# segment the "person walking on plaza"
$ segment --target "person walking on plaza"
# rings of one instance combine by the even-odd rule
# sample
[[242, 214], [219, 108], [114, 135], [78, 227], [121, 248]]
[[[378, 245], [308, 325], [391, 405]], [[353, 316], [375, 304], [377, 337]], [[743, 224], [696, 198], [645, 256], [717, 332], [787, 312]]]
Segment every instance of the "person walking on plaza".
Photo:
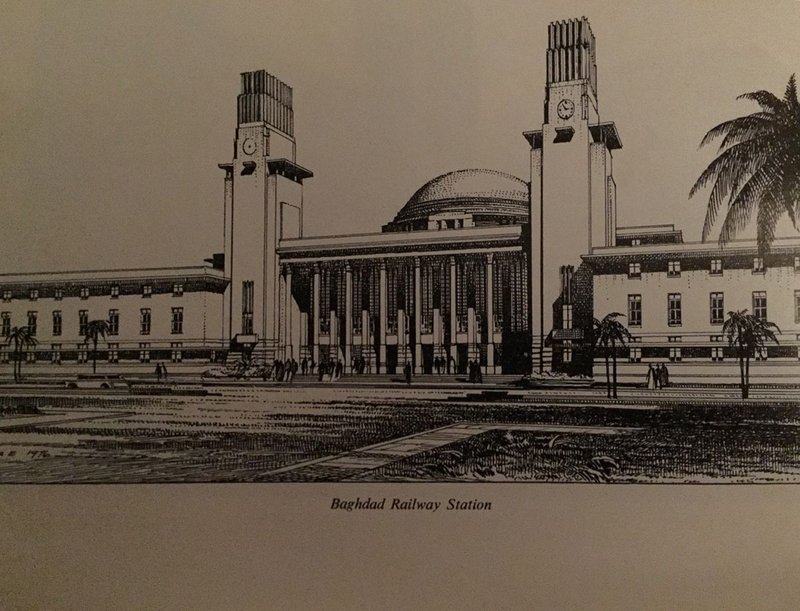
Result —
[[653, 390], [656, 389], [657, 379], [658, 373], [651, 362], [648, 366], [648, 370], [646, 376], [646, 385], [649, 390]]
[[168, 374], [167, 370], [166, 365], [162, 363], [161, 365], [162, 371], [163, 380], [166, 382], [167, 380]]
[[[318, 381], [322, 383], [324, 375], [325, 369], [325, 361], [324, 361], [318, 364]], [[312, 371], [313, 369], [313, 361], [312, 363]]]
[[161, 364], [157, 363], [155, 368], [155, 372], [157, 379], [158, 382], [161, 382], [162, 376], [162, 371]]
[[409, 385], [411, 384], [412, 368], [410, 362], [406, 362], [404, 366], [404, 374], [406, 383]]
[[302, 375], [306, 375], [308, 372], [308, 361], [306, 357], [304, 357], [301, 362], [301, 371]]
[[455, 372], [455, 359], [451, 356], [450, 355], [447, 361], [447, 372], [446, 370], [447, 375], [451, 375], [451, 371]]
[[661, 388], [666, 388], [669, 384], [669, 373], [666, 366], [663, 362], [660, 366], [660, 376], [659, 374]]

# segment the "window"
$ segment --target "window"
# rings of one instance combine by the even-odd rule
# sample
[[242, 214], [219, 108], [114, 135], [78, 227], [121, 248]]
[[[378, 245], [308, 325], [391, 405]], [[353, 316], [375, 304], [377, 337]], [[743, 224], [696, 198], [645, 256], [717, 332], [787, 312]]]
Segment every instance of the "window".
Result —
[[682, 359], [681, 347], [669, 347], [669, 360], [673, 362], [680, 362]]
[[2, 291], [4, 292], [2, 297], [4, 302], [10, 302], [12, 299], [12, 294], [11, 290], [6, 289]]
[[119, 359], [119, 343], [108, 343], [108, 363], [118, 363]]
[[77, 359], [78, 363], [86, 363], [88, 359], [88, 343], [79, 343], [77, 346]]
[[671, 343], [675, 343], [683, 341], [681, 336], [669, 336], [668, 338], [668, 342]]
[[254, 298], [254, 281], [243, 281], [242, 286], [242, 334], [247, 335], [253, 334], [253, 320]]
[[141, 363], [150, 363], [150, 344], [143, 342], [139, 344], [139, 348], [140, 352], [139, 355], [139, 359]]
[[27, 325], [31, 336], [36, 336], [37, 332], [37, 319], [38, 315], [36, 311], [27, 311]]
[[723, 335], [711, 335], [710, 337], [710, 341], [713, 342], [723, 342], [724, 338], [723, 339]]
[[62, 313], [59, 309], [52, 312], [52, 336], [60, 336], [62, 333]]
[[140, 335], [149, 335], [151, 330], [151, 308], [141, 308], [140, 311]]
[[59, 301], [63, 300], [63, 295], [64, 293], [62, 288], [56, 288], [54, 291], [54, 300]]
[[765, 291], [754, 291], [752, 297], [753, 315], [762, 320], [767, 320], [767, 297]]
[[568, 304], [562, 306], [562, 329], [572, 329], [573, 323], [573, 306]]
[[724, 321], [724, 294], [721, 292], [712, 292], [710, 295], [710, 324], [722, 324]]
[[183, 295], [184, 289], [183, 284], [177, 283], [173, 285], [173, 296], [175, 297], [179, 297]]
[[88, 310], [79, 310], [79, 336], [84, 337], [86, 336], [88, 329]]
[[30, 301], [34, 301], [38, 300], [39, 294], [39, 293], [38, 289], [33, 288], [35, 289], [30, 289], [29, 296]]
[[795, 290], [794, 296], [795, 312], [795, 322], [800, 324], [800, 290]]
[[152, 285], [148, 284], [146, 284], [142, 286], [142, 297], [145, 298], [150, 298], [152, 295]]
[[637, 278], [641, 277], [641, 264], [637, 262], [629, 263], [628, 276], [630, 278]]
[[119, 309], [110, 309], [108, 316], [108, 334], [114, 336], [119, 334]]
[[673, 277], [680, 276], [681, 272], [681, 266], [680, 261], [668, 261], [668, 271], [667, 276]]
[[764, 260], [762, 257], [755, 257], [753, 260], [753, 273], [762, 273], [765, 271]]
[[118, 284], [115, 284], [110, 286], [110, 296], [115, 299], [120, 297], [119, 296], [120, 292], [120, 288]]
[[640, 294], [630, 294], [628, 297], [628, 320], [629, 326], [640, 327], [642, 323], [642, 302]]
[[680, 326], [682, 323], [681, 294], [677, 293], [672, 293], [668, 295], [668, 322], [669, 326]]
[[171, 326], [171, 334], [183, 334], [183, 307], [172, 307]]
[[767, 349], [766, 346], [758, 346], [755, 350], [755, 361], [766, 361], [768, 357]]
[[0, 333], [3, 337], [7, 337], [10, 335], [11, 325], [11, 312], [2, 312], [0, 315], [0, 322], [1, 326], [0, 329]]
[[795, 256], [794, 259], [794, 270], [796, 271], [800, 271], [800, 256]]
[[641, 239], [639, 238], [632, 238], [631, 241], [631, 246], [637, 246], [641, 245]]
[[182, 362], [182, 342], [172, 342], [171, 345], [171, 361], [174, 363], [178, 363]]
[[35, 350], [31, 350], [26, 353], [26, 362], [31, 363], [35, 363], [37, 359], [36, 357], [37, 357]]
[[0, 346], [0, 363], [5, 364], [9, 363], [9, 350], [7, 346]]
[[722, 275], [723, 271], [723, 264], [722, 259], [712, 259], [710, 263], [710, 275]]
[[61, 344], [51, 344], [51, 363], [56, 364], [61, 364]]
[[642, 355], [641, 354], [641, 347], [629, 347], [629, 355], [628, 360], [633, 363], [637, 363], [641, 362]]
[[711, 355], [712, 361], [719, 362], [724, 361], [723, 348], [721, 347], [712, 347], [712, 353]]
[[80, 299], [88, 299], [90, 294], [89, 292], [89, 288], [87, 287], [81, 287], [80, 290]]

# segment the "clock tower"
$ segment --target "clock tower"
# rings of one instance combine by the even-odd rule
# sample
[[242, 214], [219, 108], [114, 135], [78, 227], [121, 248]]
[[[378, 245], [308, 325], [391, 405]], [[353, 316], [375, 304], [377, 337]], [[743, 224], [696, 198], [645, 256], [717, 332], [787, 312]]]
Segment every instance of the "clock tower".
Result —
[[219, 165], [225, 172], [225, 272], [231, 280], [224, 299], [224, 335], [233, 353], [249, 350], [257, 361], [262, 362], [291, 355], [278, 354], [280, 319], [280, 296], [282, 285], [277, 249], [280, 239], [302, 237], [303, 181], [314, 175], [296, 163], [296, 144], [294, 136], [293, 91], [290, 87], [265, 71], [241, 73], [241, 91], [237, 99], [237, 124], [232, 162]]
[[[591, 253], [594, 247], [614, 246], [616, 226], [616, 188], [612, 175], [612, 151], [622, 147], [614, 123], [600, 121], [598, 102], [595, 39], [587, 18], [551, 23], [548, 27], [548, 47], [546, 53], [546, 83], [544, 105], [544, 122], [541, 129], [524, 133], [531, 150], [531, 195], [529, 256], [533, 371], [545, 371], [553, 368], [553, 346], [566, 339], [571, 342], [582, 340], [583, 331], [571, 327], [581, 322], [578, 310], [587, 304], [573, 303], [572, 287], [577, 285], [570, 280], [565, 281], [565, 268], [570, 274], [580, 272], [581, 255]], [[565, 306], [569, 306], [569, 316], [562, 315]]]

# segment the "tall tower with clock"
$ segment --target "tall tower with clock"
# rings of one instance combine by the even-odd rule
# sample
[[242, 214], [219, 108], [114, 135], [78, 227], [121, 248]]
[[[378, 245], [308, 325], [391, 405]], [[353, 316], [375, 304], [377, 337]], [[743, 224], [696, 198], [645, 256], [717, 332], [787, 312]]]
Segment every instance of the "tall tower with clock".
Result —
[[280, 239], [302, 237], [303, 181], [314, 174], [296, 163], [292, 88], [263, 70], [241, 73], [241, 91], [237, 99], [237, 122], [232, 163], [219, 164], [225, 173], [225, 272], [231, 280], [224, 299], [223, 334], [233, 351], [250, 350], [255, 358], [268, 361], [276, 357], [279, 339], [281, 274], [276, 250]]
[[595, 38], [586, 17], [551, 23], [548, 28], [544, 122], [541, 129], [524, 133], [530, 145], [531, 173], [531, 206], [529, 252], [532, 359], [534, 371], [550, 370], [554, 363], [553, 347], [564, 341], [577, 343], [584, 339], [585, 331], [575, 327], [580, 317], [573, 316], [573, 307], [586, 310], [586, 304], [571, 302], [579, 299], [572, 289], [576, 284], [566, 278], [579, 270], [582, 254], [591, 253], [593, 248], [615, 245], [616, 227], [616, 188], [612, 174], [612, 151], [622, 147], [614, 122], [600, 122], [598, 98]]

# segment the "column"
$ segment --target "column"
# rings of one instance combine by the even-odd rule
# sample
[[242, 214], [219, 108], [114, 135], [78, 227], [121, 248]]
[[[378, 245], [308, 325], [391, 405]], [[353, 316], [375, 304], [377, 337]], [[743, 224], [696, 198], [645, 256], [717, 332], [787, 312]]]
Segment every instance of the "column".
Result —
[[414, 374], [421, 374], [423, 370], [422, 357], [421, 334], [421, 316], [422, 308], [421, 285], [421, 263], [420, 258], [414, 257], [414, 316], [415, 320], [414, 339]]
[[[456, 259], [452, 255], [449, 259], [450, 283], [450, 338], [449, 357], [453, 358], [454, 367], [457, 367], [457, 343], [456, 339], [457, 335], [457, 278]], [[454, 372], [451, 367], [451, 372], [456, 373]]]
[[495, 373], [494, 362], [494, 321], [493, 298], [493, 253], [488, 253], [486, 257], [485, 270], [486, 328], [487, 326], [487, 352], [486, 373]]
[[318, 366], [320, 361], [319, 356], [320, 315], [320, 270], [318, 264], [313, 267], [313, 295], [312, 316], [313, 334], [312, 359]]
[[293, 327], [292, 314], [292, 269], [290, 265], [284, 265], [284, 286], [285, 298], [283, 306], [285, 309], [285, 330], [286, 328], [284, 359], [294, 357], [292, 341], [292, 331]]
[[344, 371], [348, 373], [352, 373], [352, 312], [353, 308], [352, 289], [352, 269], [350, 263], [345, 263], [345, 314], [344, 361]]
[[378, 327], [377, 331], [379, 334], [379, 352], [378, 356], [379, 362], [377, 370], [378, 373], [387, 373], [386, 362], [386, 329], [388, 317], [387, 282], [386, 264], [385, 260], [381, 260], [379, 271], [379, 306]]

